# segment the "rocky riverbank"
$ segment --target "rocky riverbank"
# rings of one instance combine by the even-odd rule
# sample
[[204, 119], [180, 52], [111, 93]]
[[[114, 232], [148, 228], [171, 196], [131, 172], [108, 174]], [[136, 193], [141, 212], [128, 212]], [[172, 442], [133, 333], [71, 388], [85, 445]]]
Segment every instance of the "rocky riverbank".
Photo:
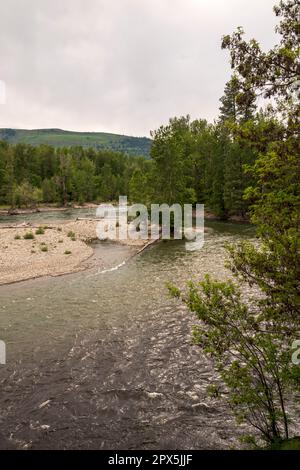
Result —
[[[94, 220], [78, 220], [60, 224], [52, 224], [40, 226], [32, 224], [25, 224], [0, 227], [0, 284], [6, 284], [49, 275], [54, 276], [75, 272], [86, 269], [88, 264], [84, 263], [93, 255], [93, 249], [89, 243], [97, 238], [96, 227], [98, 222]], [[137, 250], [141, 248], [146, 244], [146, 240], [123, 240], [119, 243], [136, 246]]]
[[82, 205], [78, 205], [74, 204], [69, 207], [63, 206], [59, 207], [55, 206], [42, 206], [27, 208], [14, 208], [0, 209], [0, 215], [4, 216], [33, 214], [35, 213], [58, 212], [63, 212], [72, 209], [89, 209], [87, 208], [93, 209], [98, 207], [98, 204], [92, 203], [87, 203]]

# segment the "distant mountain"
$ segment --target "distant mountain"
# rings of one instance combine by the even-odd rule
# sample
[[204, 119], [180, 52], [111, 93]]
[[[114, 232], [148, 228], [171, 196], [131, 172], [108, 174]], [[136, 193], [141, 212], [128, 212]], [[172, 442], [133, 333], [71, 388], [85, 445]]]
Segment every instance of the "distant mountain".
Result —
[[0, 131], [0, 140], [4, 140], [12, 144], [23, 143], [34, 145], [47, 144], [56, 147], [73, 146], [92, 147], [96, 149], [106, 149], [123, 152], [133, 156], [143, 156], [147, 158], [150, 156], [151, 139], [144, 137], [135, 137], [99, 132], [79, 132], [67, 131], [59, 129], [42, 129], [30, 130], [2, 128]]

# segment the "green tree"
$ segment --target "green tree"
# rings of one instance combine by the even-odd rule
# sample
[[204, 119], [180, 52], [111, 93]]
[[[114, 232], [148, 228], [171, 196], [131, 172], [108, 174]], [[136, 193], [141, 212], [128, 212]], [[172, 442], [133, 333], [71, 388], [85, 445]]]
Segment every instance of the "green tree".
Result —
[[57, 184], [59, 188], [60, 198], [61, 201], [64, 206], [66, 205], [69, 199], [69, 195], [71, 191], [72, 173], [72, 158], [70, 154], [68, 149], [59, 149], [58, 154], [59, 164], [58, 173], [56, 177]]
[[193, 161], [191, 155], [190, 116], [170, 119], [168, 126], [162, 126], [157, 130], [150, 133], [154, 139], [151, 150], [151, 156], [154, 161], [154, 170], [156, 177], [156, 186], [155, 190], [156, 194], [156, 202], [169, 204], [178, 203], [180, 204], [196, 202], [196, 195], [193, 186]]
[[[293, 378], [293, 369], [297, 370], [296, 366], [291, 365], [291, 350], [287, 345], [283, 334], [277, 329], [269, 331], [264, 328], [264, 324], [258, 317], [255, 305], [248, 305], [242, 300], [240, 290], [231, 282], [219, 282], [206, 276], [204, 280], [197, 284], [191, 282], [187, 293], [183, 294], [173, 286], [168, 287], [173, 296], [181, 298], [191, 311], [195, 313], [200, 322], [194, 327], [193, 334], [194, 343], [200, 346], [211, 357], [226, 387], [225, 389], [219, 381], [207, 390], [221, 397], [226, 398], [238, 421], [248, 423], [257, 431], [260, 438], [268, 444], [275, 443], [283, 438], [289, 438], [289, 419], [290, 415], [287, 409], [287, 404], [297, 395]], [[255, 436], [243, 436], [246, 442], [256, 443]]]
[[250, 205], [251, 220], [256, 225], [260, 243], [243, 242], [228, 247], [229, 258], [228, 266], [239, 281], [256, 287], [261, 295], [251, 301], [245, 302], [232, 282], [221, 283], [207, 278], [198, 285], [191, 284], [186, 296], [173, 287], [169, 287], [174, 295], [181, 298], [202, 322], [195, 332], [195, 338], [215, 360], [216, 365], [227, 387], [229, 401], [241, 421], [246, 421], [259, 432], [259, 437], [269, 444], [290, 436], [289, 419], [296, 416], [296, 400], [300, 384], [299, 369], [292, 364], [292, 341], [299, 335], [300, 319], [300, 194], [299, 131], [298, 118], [299, 102], [294, 88], [299, 85], [299, 23], [296, 19], [300, 1], [292, 0], [280, 3], [274, 12], [282, 17], [277, 30], [282, 35], [280, 44], [266, 53], [262, 52], [258, 43], [254, 39], [248, 43], [242, 39], [242, 30], [224, 38], [222, 45], [230, 50], [234, 72], [246, 98], [250, 90], [274, 98], [273, 108], [277, 116], [282, 116], [279, 124], [274, 118], [261, 119], [260, 125], [252, 121], [236, 127], [235, 132], [252, 148], [259, 149], [260, 154], [256, 162], [248, 167], [255, 183], [246, 190], [245, 197]]
[[6, 202], [5, 186], [6, 176], [7, 157], [8, 149], [9, 148], [7, 143], [3, 141], [0, 141], [0, 203], [2, 203]]
[[255, 103], [256, 99], [255, 93], [249, 91], [246, 95], [242, 92], [239, 80], [238, 80], [237, 76], [233, 75], [229, 82], [226, 83], [223, 97], [220, 99], [221, 103], [220, 112], [220, 121], [223, 122], [227, 122], [227, 121], [236, 123], [246, 121], [252, 118], [254, 114], [256, 107]]
[[19, 185], [14, 188], [14, 192], [15, 204], [19, 207], [25, 206], [26, 207], [31, 207], [42, 201], [42, 191], [39, 189], [32, 186], [29, 182], [25, 181]]
[[2, 177], [2, 184], [1, 191], [4, 202], [14, 208], [15, 202], [15, 190], [16, 182], [14, 170], [14, 155], [13, 151], [11, 147], [9, 147], [6, 152], [5, 157], [4, 163], [5, 167], [4, 173]]
[[60, 202], [59, 201], [58, 188], [54, 178], [50, 178], [52, 179], [44, 179], [43, 183], [42, 184], [42, 188], [43, 202], [50, 203]]
[[113, 201], [116, 195], [116, 177], [112, 172], [110, 165], [107, 163], [105, 163], [101, 171], [101, 175], [100, 194], [101, 199], [105, 201]]
[[94, 178], [95, 174], [95, 164], [87, 158], [83, 156], [75, 167], [74, 163], [71, 179], [72, 195], [72, 199], [76, 200], [80, 203], [84, 203], [86, 201], [91, 201], [94, 199], [95, 191], [95, 182]]
[[134, 203], [143, 203], [146, 201], [147, 195], [147, 180], [146, 176], [140, 169], [136, 169], [133, 174], [130, 180], [129, 187], [129, 194], [130, 200]]

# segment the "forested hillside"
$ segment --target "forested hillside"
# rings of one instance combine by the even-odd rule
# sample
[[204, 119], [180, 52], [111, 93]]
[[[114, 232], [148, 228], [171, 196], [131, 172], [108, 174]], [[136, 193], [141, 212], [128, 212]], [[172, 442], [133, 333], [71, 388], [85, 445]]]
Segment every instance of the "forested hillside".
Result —
[[92, 147], [98, 150], [111, 150], [125, 153], [129, 155], [149, 157], [151, 143], [151, 139], [144, 137], [133, 137], [108, 133], [98, 132], [75, 132], [58, 129], [38, 129], [34, 130], [14, 129], [5, 128], [7, 129], [0, 129], [0, 140], [4, 140], [12, 144], [23, 143], [29, 144], [34, 146], [44, 144], [56, 147], [81, 146], [85, 148]]

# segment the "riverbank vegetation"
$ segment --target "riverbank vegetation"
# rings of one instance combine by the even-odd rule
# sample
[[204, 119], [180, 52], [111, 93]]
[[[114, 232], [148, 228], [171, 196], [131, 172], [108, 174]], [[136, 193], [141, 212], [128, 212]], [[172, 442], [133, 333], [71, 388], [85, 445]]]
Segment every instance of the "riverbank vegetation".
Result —
[[151, 160], [111, 151], [80, 147], [63, 147], [57, 148], [46, 145], [33, 146], [23, 143], [12, 145], [4, 141], [0, 142], [0, 205], [11, 207], [33, 207], [40, 204], [55, 204], [63, 206], [73, 203], [99, 202], [117, 200], [120, 195], [128, 195], [130, 202], [155, 203], [204, 203], [207, 210], [222, 219], [232, 218], [247, 219], [249, 204], [243, 197], [244, 190], [253, 183], [253, 175], [245, 171], [245, 167], [253, 164], [261, 152], [265, 152], [270, 141], [275, 138], [281, 139], [285, 131], [277, 116], [265, 111], [257, 110], [255, 94], [251, 92], [244, 97], [242, 86], [235, 73], [225, 87], [224, 95], [220, 101], [220, 117], [212, 124], [202, 119], [191, 121], [189, 116], [170, 119], [169, 123], [152, 132]]
[[[240, 286], [227, 282], [221, 282], [207, 277], [198, 284], [190, 283], [187, 292], [181, 292], [176, 287], [170, 286], [171, 293], [182, 300], [201, 322], [194, 330], [194, 341], [203, 347], [208, 354], [212, 356], [225, 386], [224, 390], [214, 389], [214, 393], [226, 396], [239, 422], [246, 422], [255, 432], [246, 437], [247, 441], [260, 446], [262, 441], [273, 448], [283, 448], [281, 442], [295, 436], [299, 427], [299, 402], [300, 372], [298, 361], [292, 361], [294, 340], [299, 339], [300, 319], [300, 264], [299, 260], [300, 224], [299, 106], [299, 40], [300, 32], [298, 18], [300, 4], [298, 0], [288, 0], [273, 9], [280, 20], [277, 30], [281, 37], [279, 44], [265, 54], [256, 40], [244, 41], [242, 28], [230, 36], [223, 37], [223, 48], [229, 49], [236, 87], [242, 90], [239, 99], [243, 104], [252, 101], [254, 94], [270, 99], [268, 117], [258, 125], [252, 120], [231, 127], [234, 136], [247, 142], [248, 148], [254, 148], [258, 156], [253, 164], [247, 166], [247, 173], [253, 180], [244, 193], [244, 199], [250, 208], [251, 220], [256, 226], [261, 242], [259, 246], [249, 242], [228, 246], [228, 266], [240, 282]], [[255, 287], [263, 294], [249, 304], [242, 296], [243, 282]]]
[[153, 141], [150, 161], [140, 157], [132, 157], [116, 152], [90, 149], [79, 147], [59, 148], [43, 145], [35, 147], [25, 144], [10, 145], [5, 142], [0, 142], [0, 204], [10, 207], [32, 207], [42, 203], [62, 205], [113, 200], [117, 200], [120, 195], [126, 194], [132, 202], [153, 203], [204, 203], [208, 209], [217, 216], [225, 219], [229, 217], [246, 218], [248, 206], [242, 195], [251, 178], [243, 171], [243, 165], [253, 163], [258, 154], [258, 150], [241, 136], [234, 135], [235, 126], [240, 125], [251, 126], [258, 132], [269, 132], [277, 128], [278, 124], [275, 119], [268, 125], [266, 116], [262, 113], [253, 114], [254, 106], [253, 101], [247, 106], [237, 104], [238, 90], [235, 80], [231, 80], [226, 88], [221, 108], [221, 115], [218, 123], [210, 124], [204, 120], [191, 121], [189, 116], [171, 119], [168, 125], [162, 127], [152, 133]]

